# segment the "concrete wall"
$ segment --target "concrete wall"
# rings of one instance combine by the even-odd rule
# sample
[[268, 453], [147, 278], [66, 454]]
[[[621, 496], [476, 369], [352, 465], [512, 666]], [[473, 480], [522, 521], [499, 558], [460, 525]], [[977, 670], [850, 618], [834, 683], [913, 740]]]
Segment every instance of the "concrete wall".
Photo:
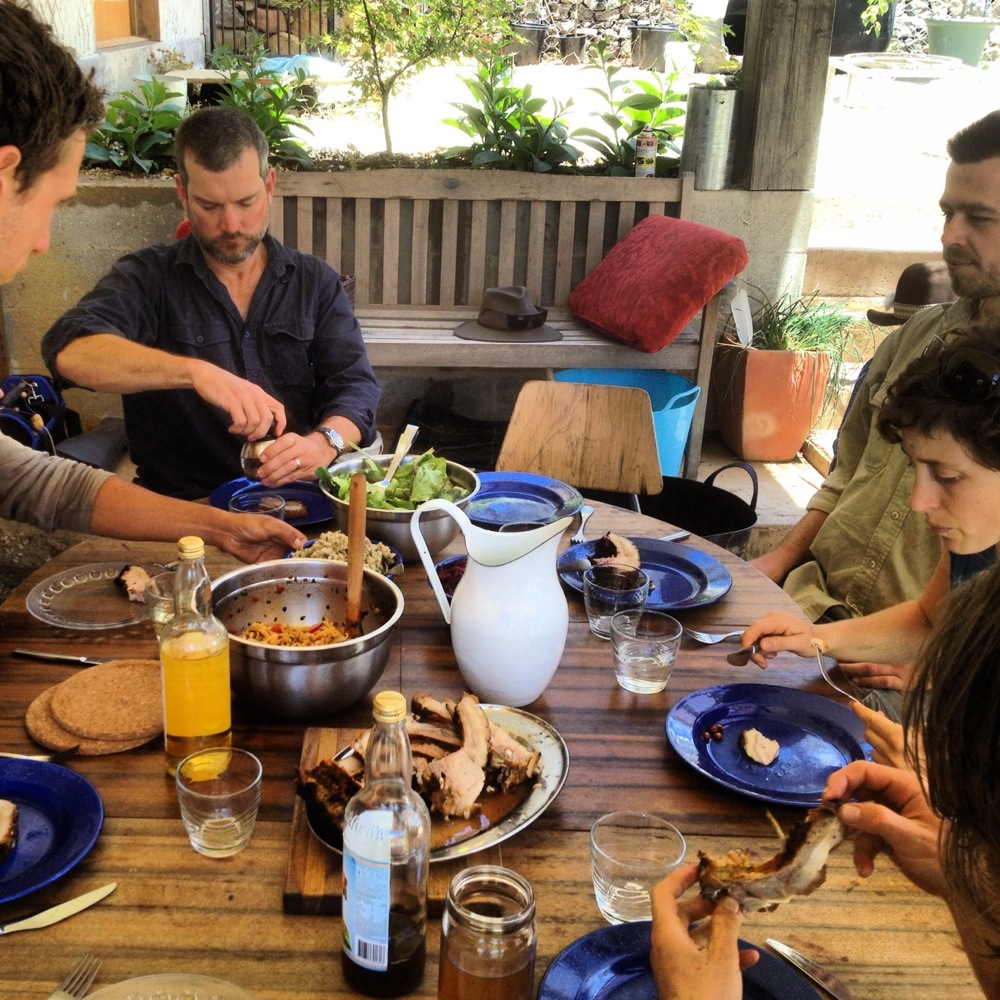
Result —
[[200, 68], [205, 64], [207, 20], [202, 0], [159, 0], [159, 38], [132, 42], [116, 46], [97, 47], [92, 4], [83, 0], [30, 0], [29, 5], [41, 19], [52, 25], [55, 35], [76, 54], [81, 65], [86, 69], [94, 68], [96, 82], [111, 96], [136, 88], [135, 77], [151, 72], [150, 60], [158, 48], [177, 49], [187, 61]]

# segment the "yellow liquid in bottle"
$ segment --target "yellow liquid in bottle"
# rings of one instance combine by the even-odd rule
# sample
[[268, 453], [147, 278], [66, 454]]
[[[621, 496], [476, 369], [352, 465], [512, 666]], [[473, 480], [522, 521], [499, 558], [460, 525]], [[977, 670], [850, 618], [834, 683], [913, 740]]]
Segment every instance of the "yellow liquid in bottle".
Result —
[[231, 746], [231, 709], [228, 641], [220, 646], [217, 638], [196, 632], [189, 632], [165, 641], [160, 651], [163, 679], [166, 764], [168, 773], [174, 774], [178, 763], [187, 755], [203, 747]]

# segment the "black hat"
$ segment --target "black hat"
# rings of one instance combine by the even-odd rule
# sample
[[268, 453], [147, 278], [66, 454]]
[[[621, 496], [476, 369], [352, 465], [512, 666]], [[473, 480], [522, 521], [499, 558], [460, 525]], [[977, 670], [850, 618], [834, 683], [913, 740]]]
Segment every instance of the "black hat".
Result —
[[933, 261], [908, 265], [900, 275], [895, 291], [886, 298], [885, 305], [891, 312], [869, 309], [867, 315], [870, 322], [877, 325], [900, 325], [921, 309], [931, 305], [954, 301], [957, 297], [953, 290], [947, 266], [943, 261]]
[[508, 287], [487, 288], [484, 292], [478, 320], [461, 324], [453, 333], [460, 338], [481, 341], [527, 343], [559, 341], [563, 338], [561, 333], [545, 323], [548, 310], [535, 308], [526, 286], [506, 286]]

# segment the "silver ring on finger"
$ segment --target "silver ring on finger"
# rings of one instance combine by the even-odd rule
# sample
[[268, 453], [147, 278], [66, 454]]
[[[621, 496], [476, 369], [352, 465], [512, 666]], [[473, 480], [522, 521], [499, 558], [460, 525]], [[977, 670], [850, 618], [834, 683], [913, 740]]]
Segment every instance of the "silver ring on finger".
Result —
[[301, 468], [301, 462], [300, 458], [296, 457], [294, 459], [296, 470], [300, 470]]

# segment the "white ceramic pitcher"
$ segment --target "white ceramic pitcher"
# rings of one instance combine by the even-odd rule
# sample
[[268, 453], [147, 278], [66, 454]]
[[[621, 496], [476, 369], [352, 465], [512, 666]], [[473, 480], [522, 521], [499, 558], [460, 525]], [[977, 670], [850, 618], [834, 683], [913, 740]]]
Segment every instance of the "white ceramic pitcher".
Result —
[[[446, 621], [450, 622], [453, 647], [461, 674], [469, 690], [482, 701], [518, 707], [532, 703], [547, 687], [563, 654], [568, 630], [568, 605], [557, 575], [556, 561], [559, 538], [572, 520], [572, 516], [522, 532], [496, 532], [473, 525], [465, 513], [448, 500], [429, 500], [414, 511], [410, 524], [411, 534]], [[421, 513], [437, 509], [445, 511], [458, 523], [464, 535], [468, 558], [466, 568], [449, 603], [418, 525]]]

